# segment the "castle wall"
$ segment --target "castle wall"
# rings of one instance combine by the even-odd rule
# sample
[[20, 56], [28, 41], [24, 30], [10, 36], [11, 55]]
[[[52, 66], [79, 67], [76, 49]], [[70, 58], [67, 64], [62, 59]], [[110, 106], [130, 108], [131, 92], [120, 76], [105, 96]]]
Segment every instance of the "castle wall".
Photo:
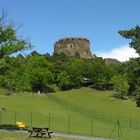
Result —
[[91, 58], [92, 56], [90, 50], [90, 41], [86, 38], [64, 38], [62, 39], [61, 39], [55, 43], [54, 48], [54, 53], [59, 53], [57, 54], [63, 53], [69, 56], [74, 56], [78, 55], [82, 58]]

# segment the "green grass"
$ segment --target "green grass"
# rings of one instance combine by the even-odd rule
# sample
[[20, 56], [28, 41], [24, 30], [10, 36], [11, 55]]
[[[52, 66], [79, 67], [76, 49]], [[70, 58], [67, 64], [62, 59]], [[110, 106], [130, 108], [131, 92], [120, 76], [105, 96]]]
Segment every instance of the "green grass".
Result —
[[58, 137], [46, 138], [37, 138], [29, 137], [29, 134], [24, 133], [20, 132], [0, 132], [0, 140], [73, 140], [71, 139]]
[[[88, 88], [83, 88], [79, 89], [62, 92], [58, 92], [53, 94], [46, 95], [28, 94], [17, 94], [10, 96], [0, 96], [0, 106], [5, 108], [8, 110], [1, 114], [1, 118], [0, 122], [3, 124], [15, 124], [15, 120], [20, 120], [24, 121], [26, 125], [31, 126], [29, 125], [38, 126], [49, 126], [54, 131], [68, 133], [87, 135], [92, 135], [98, 137], [107, 137], [110, 133], [119, 118], [122, 130], [123, 139], [128, 140], [140, 140], [140, 133], [139, 135], [140, 128], [140, 112], [138, 107], [137, 109], [135, 102], [130, 100], [120, 100], [112, 97], [112, 92], [104, 91], [96, 91], [92, 89]], [[118, 131], [116, 127], [111, 137], [114, 138], [118, 138]]]

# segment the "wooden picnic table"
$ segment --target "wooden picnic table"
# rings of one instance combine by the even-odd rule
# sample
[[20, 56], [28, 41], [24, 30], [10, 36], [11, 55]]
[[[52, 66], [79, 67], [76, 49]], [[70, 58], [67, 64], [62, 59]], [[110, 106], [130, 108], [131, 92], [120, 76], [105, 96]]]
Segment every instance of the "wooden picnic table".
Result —
[[50, 134], [54, 132], [48, 130], [50, 129], [47, 127], [32, 127], [32, 129], [27, 131], [30, 133], [30, 136], [39, 137], [44, 137], [48, 136], [50, 139], [51, 135]]

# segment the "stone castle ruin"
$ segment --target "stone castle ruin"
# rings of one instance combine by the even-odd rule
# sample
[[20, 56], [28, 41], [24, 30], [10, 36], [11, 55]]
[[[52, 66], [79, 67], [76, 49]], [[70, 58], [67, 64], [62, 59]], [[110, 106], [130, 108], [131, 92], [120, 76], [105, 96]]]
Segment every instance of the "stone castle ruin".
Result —
[[73, 37], [75, 38], [64, 38], [57, 41], [54, 45], [54, 53], [60, 54], [63, 53], [66, 55], [71, 56], [79, 56], [81, 58], [91, 58], [92, 56], [91, 52], [90, 51], [90, 43], [89, 39], [85, 38], [77, 38]]

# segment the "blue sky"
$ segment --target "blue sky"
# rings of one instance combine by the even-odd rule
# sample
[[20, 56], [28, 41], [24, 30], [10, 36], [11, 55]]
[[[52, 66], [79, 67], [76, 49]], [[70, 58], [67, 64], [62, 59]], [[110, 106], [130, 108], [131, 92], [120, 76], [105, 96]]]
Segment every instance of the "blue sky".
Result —
[[16, 24], [22, 25], [22, 27], [18, 30], [18, 34], [23, 37], [29, 39], [31, 43], [35, 46], [32, 50], [36, 50], [40, 53], [45, 53], [47, 52], [51, 54], [53, 53], [53, 46], [56, 41], [61, 38], [68, 37], [86, 37], [90, 39], [91, 43], [91, 49], [92, 53], [99, 56], [112, 57], [116, 55], [116, 58], [120, 59], [121, 56], [119, 54], [123, 55], [125, 53], [126, 56], [121, 59], [128, 60], [125, 58], [132, 55], [132, 57], [137, 55], [135, 53], [133, 50], [128, 49], [128, 44], [129, 40], [124, 39], [118, 34], [118, 30], [125, 29], [129, 29], [136, 26], [140, 24], [140, 10], [139, 6], [140, 4], [140, 0], [0, 0], [0, 7], [6, 9], [9, 13], [9, 19], [13, 21]]

